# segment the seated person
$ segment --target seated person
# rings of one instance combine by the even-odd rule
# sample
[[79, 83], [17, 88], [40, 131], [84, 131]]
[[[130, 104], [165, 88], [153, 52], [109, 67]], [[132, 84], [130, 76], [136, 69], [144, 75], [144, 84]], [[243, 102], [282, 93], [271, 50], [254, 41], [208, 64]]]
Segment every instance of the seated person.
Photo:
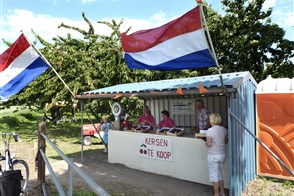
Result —
[[161, 110], [161, 114], [163, 119], [159, 124], [158, 127], [163, 128], [161, 127], [165, 127], [174, 128], [175, 127], [175, 123], [173, 119], [169, 118], [169, 112], [167, 110], [163, 110], [162, 112]]
[[154, 126], [155, 124], [155, 120], [149, 109], [149, 107], [145, 105], [143, 109], [143, 113], [139, 118], [137, 121], [137, 125], [146, 126]]
[[128, 120], [130, 116], [127, 114], [126, 114], [124, 118], [124, 120], [122, 124], [122, 126], [123, 126], [125, 130], [127, 130], [131, 129], [132, 125], [131, 126], [132, 123]]

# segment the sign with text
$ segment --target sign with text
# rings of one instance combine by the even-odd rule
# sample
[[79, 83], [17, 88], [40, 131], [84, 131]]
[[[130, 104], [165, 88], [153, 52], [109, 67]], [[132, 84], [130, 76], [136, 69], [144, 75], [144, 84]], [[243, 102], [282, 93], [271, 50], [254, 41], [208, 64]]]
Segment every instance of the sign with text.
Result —
[[172, 107], [172, 114], [175, 115], [195, 115], [195, 111], [194, 100], [192, 99], [186, 99], [184, 100], [173, 100]]
[[173, 157], [172, 146], [172, 138], [166, 137], [161, 137], [149, 135], [144, 135], [140, 138], [139, 155], [142, 157], [167, 161], [172, 161]]

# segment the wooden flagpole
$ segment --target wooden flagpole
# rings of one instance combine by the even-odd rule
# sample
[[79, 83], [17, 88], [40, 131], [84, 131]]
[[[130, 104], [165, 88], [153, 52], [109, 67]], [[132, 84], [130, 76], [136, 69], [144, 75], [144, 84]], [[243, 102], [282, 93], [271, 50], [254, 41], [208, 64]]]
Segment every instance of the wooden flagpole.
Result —
[[29, 38], [28, 40], [24, 33], [23, 34], [32, 47], [36, 50], [43, 60], [51, 67], [54, 72], [58, 77], [64, 85], [69, 91], [73, 97], [75, 97], [74, 93], [72, 91], [69, 87], [61, 77], [51, 64], [43, 55], [35, 46], [34, 44], [29, 41]]
[[223, 92], [226, 93], [226, 90], [224, 84], [223, 78], [221, 72], [220, 67], [218, 63], [218, 62], [214, 48], [210, 35], [206, 21], [205, 16], [203, 10], [202, 4], [202, 0], [196, 0], [196, 1], [200, 8], [200, 11], [202, 20], [204, 23], [207, 35], [209, 45], [210, 45], [211, 52], [215, 61], [216, 65], [217, 65], [220, 79], [222, 88], [223, 88]]

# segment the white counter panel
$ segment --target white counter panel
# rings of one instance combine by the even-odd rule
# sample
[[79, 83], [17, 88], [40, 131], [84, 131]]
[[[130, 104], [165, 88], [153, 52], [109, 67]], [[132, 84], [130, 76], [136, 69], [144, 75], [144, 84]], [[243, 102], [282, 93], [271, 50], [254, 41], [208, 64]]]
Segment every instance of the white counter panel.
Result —
[[[126, 165], [128, 167], [149, 172], [170, 176], [176, 178], [204, 184], [211, 185], [211, 183], [208, 178], [207, 155], [207, 148], [204, 141], [200, 139], [189, 138], [181, 137], [165, 136], [150, 134], [138, 133], [122, 131], [117, 131], [109, 130], [109, 142], [108, 161], [111, 163], [118, 163]], [[167, 137], [172, 140], [172, 160], [168, 161], [149, 158], [140, 156], [140, 151], [143, 139], [147, 136], [154, 137], [160, 139], [166, 139]], [[228, 155], [223, 169], [225, 186], [226, 188], [230, 187], [228, 163], [229, 164]]]

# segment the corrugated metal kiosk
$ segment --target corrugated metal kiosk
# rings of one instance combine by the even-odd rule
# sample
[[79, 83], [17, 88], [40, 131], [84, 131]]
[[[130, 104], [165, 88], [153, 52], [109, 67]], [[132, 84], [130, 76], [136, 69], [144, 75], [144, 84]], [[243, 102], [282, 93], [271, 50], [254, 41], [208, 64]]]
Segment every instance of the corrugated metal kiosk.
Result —
[[[174, 119], [177, 127], [186, 129], [184, 136], [180, 137], [123, 131], [109, 130], [108, 162], [113, 163], [120, 163], [132, 168], [173, 177], [204, 184], [211, 185], [208, 178], [207, 158], [207, 149], [203, 140], [199, 139], [195, 139], [194, 135], [191, 131], [192, 127], [196, 126], [198, 115], [195, 110], [194, 103], [197, 98], [201, 98], [210, 112], [216, 112], [221, 114], [224, 126], [228, 127], [229, 137], [229, 142], [227, 148], [227, 159], [224, 168], [225, 187], [230, 189], [230, 195], [240, 195], [250, 180], [254, 179], [256, 172], [255, 166], [256, 162], [255, 153], [255, 140], [245, 131], [244, 124], [255, 136], [255, 110], [254, 93], [257, 85], [252, 75], [248, 72], [238, 72], [236, 73], [222, 74], [226, 90], [226, 94], [223, 93], [220, 80], [219, 75], [214, 75], [189, 78], [184, 78], [169, 80], [123, 84], [86, 92], [85, 92], [75, 98], [80, 99], [114, 98], [116, 95], [128, 97], [137, 96], [143, 99], [150, 109], [155, 118], [157, 125], [160, 121], [160, 112], [164, 109], [169, 110], [172, 118]], [[204, 95], [199, 93], [198, 81], [209, 91]], [[184, 94], [180, 95], [176, 93], [179, 86], [181, 86]], [[243, 125], [237, 121], [241, 120]]]

